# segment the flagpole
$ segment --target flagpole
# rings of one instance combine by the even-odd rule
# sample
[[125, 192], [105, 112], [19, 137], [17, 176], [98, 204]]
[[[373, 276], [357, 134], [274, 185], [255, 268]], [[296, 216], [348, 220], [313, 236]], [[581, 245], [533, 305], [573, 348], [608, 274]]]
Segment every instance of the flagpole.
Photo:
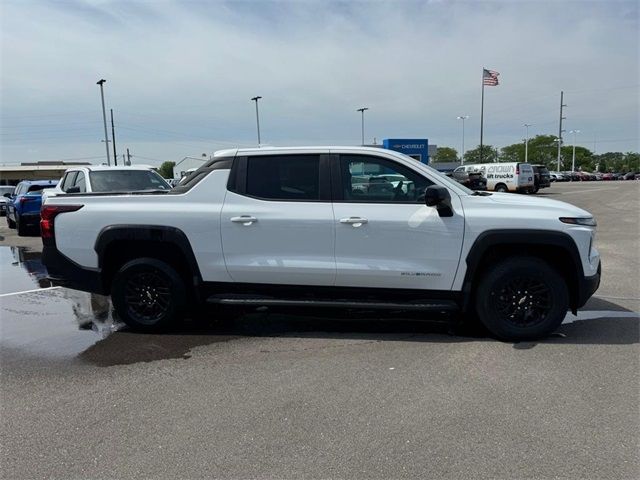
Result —
[[481, 115], [480, 136], [480, 150], [479, 155], [480, 163], [482, 163], [483, 157], [483, 121], [484, 99], [484, 73], [485, 69], [483, 66], [482, 71], [482, 77], [481, 81], [482, 85]]

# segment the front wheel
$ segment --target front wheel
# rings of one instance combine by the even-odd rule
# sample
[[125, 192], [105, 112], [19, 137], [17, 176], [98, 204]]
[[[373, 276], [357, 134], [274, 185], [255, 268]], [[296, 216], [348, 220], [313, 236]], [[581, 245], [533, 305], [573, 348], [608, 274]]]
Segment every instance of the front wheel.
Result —
[[111, 294], [113, 304], [120, 318], [130, 327], [135, 330], [148, 332], [161, 331], [169, 327], [174, 321], [178, 320], [183, 312], [186, 295], [185, 285], [179, 274], [167, 263], [153, 258], [140, 258], [130, 261], [122, 266], [113, 278]]
[[13, 229], [17, 228], [16, 227], [16, 225], [15, 221], [14, 221], [9, 218], [9, 214], [7, 211], [6, 217], [8, 228]]
[[513, 257], [505, 260], [490, 268], [480, 280], [476, 293], [476, 310], [481, 321], [497, 338], [509, 341], [531, 340], [547, 336], [561, 324], [569, 308], [569, 294], [567, 285], [563, 277], [553, 268], [543, 260], [531, 257]]

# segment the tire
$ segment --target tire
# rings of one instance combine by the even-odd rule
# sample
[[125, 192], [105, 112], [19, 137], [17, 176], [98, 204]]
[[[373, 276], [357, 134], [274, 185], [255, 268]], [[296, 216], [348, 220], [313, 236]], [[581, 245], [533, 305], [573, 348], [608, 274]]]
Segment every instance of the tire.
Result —
[[537, 194], [540, 189], [539, 187], [535, 187], [532, 192], [533, 193], [535, 194], [536, 192]]
[[511, 257], [497, 264], [488, 270], [480, 279], [476, 292], [475, 304], [478, 317], [491, 333], [501, 340], [514, 341], [539, 339], [552, 333], [562, 322], [569, 308], [569, 294], [567, 285], [563, 276], [543, 260], [532, 257]]
[[494, 191], [499, 192], [508, 192], [508, 189], [506, 185], [501, 183], [497, 185], [496, 185], [494, 189]]
[[165, 330], [181, 318], [185, 306], [186, 292], [185, 283], [177, 272], [165, 262], [152, 258], [140, 258], [128, 262], [121, 267], [113, 278], [111, 289], [111, 296], [114, 307], [120, 318], [131, 328], [137, 331], [148, 332], [157, 332]]
[[20, 221], [20, 217], [16, 213], [16, 221], [15, 223], [17, 231], [18, 236], [26, 236], [28, 233], [27, 227], [25, 223]]
[[12, 220], [9, 217], [8, 212], [7, 214], [7, 218], [6, 216], [8, 228], [13, 229], [17, 228], [16, 227], [16, 223]]

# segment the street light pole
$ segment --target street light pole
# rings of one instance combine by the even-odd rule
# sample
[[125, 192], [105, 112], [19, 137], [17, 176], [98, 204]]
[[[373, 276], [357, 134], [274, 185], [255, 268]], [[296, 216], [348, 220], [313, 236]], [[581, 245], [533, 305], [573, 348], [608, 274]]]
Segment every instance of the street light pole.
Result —
[[575, 158], [576, 138], [576, 134], [581, 132], [579, 131], [581, 130], [570, 130], [572, 131], [568, 132], [573, 134], [573, 139], [572, 158], [572, 172], [575, 172]]
[[528, 163], [528, 151], [529, 131], [529, 127], [533, 125], [531, 124], [526, 124], [526, 123], [522, 125], [526, 128], [525, 151], [525, 158], [524, 162], [527, 163]]
[[254, 97], [250, 99], [255, 102], [256, 115], [257, 129], [258, 147], [260, 147], [261, 142], [260, 133], [259, 112], [258, 105], [258, 101], [263, 97], [259, 96]]
[[462, 116], [457, 116], [457, 120], [462, 120], [462, 143], [461, 160], [461, 164], [464, 165], [465, 142], [465, 120], [469, 118], [469, 115], [466, 115]]
[[361, 113], [361, 145], [363, 146], [365, 145], [364, 138], [364, 112], [370, 108], [367, 107], [363, 107], [356, 110]]
[[103, 118], [104, 126], [105, 140], [105, 144], [107, 160], [107, 165], [110, 166], [109, 144], [108, 136], [107, 125], [105, 105], [103, 88], [103, 84], [107, 81], [104, 79], [100, 79], [97, 83], [100, 87], [102, 106]]

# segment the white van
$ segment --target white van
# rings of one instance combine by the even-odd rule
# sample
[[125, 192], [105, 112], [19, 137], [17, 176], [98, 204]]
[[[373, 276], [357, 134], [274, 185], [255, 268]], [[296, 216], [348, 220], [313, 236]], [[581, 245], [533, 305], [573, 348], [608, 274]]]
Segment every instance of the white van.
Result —
[[511, 162], [509, 163], [489, 163], [469, 165], [464, 165], [455, 169], [454, 172], [466, 171], [469, 172], [482, 172], [483, 176], [487, 179], [487, 190], [501, 192], [518, 192], [522, 193], [533, 192], [535, 188], [534, 181], [534, 172], [532, 167], [529, 163]]

